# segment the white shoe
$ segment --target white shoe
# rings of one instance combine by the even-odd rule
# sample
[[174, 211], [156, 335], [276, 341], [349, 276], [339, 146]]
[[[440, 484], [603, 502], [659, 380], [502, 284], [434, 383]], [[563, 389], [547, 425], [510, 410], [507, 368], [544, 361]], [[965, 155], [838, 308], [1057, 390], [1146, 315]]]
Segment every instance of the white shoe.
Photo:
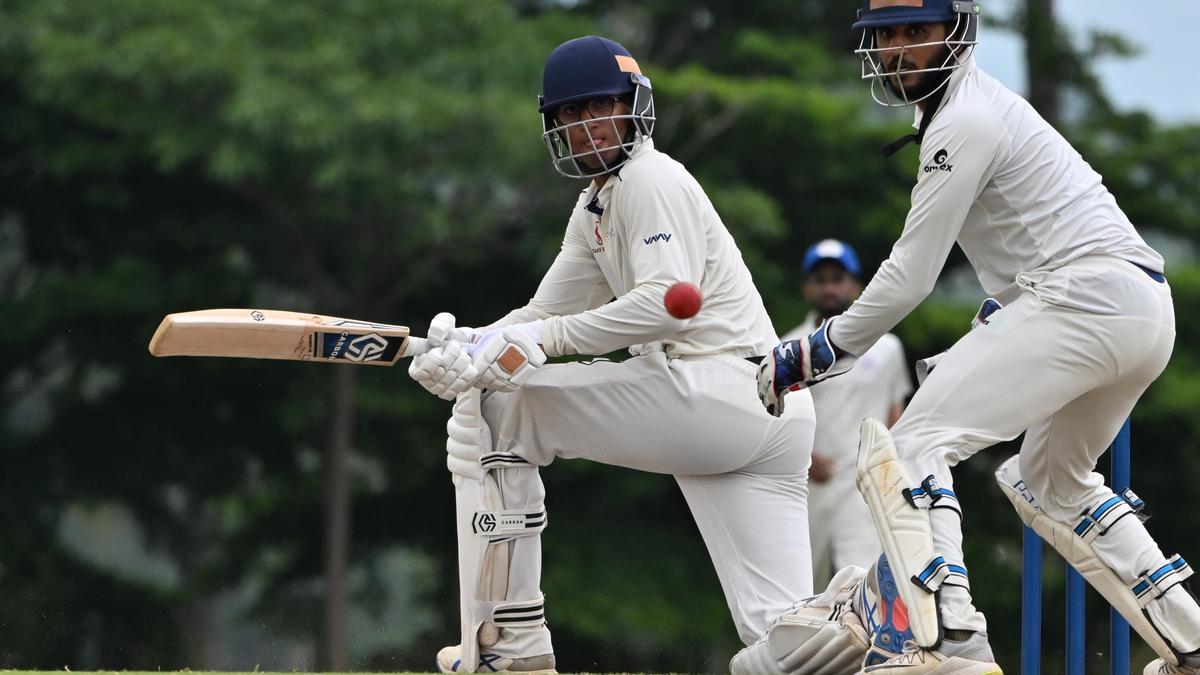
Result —
[[911, 642], [904, 653], [877, 665], [866, 666], [859, 672], [863, 674], [882, 675], [1003, 675], [999, 666], [995, 663], [985, 634], [973, 632], [964, 640], [958, 642], [945, 637], [937, 650], [920, 649]]
[[[514, 658], [483, 652], [480, 656], [480, 663], [474, 672], [479, 673], [524, 673], [528, 675], [556, 675], [554, 654]], [[438, 652], [436, 660], [437, 671], [442, 673], [465, 672], [461, 670], [461, 645], [454, 645], [443, 648]]]
[[1143, 671], [1143, 675], [1196, 675], [1200, 672], [1200, 668], [1184, 666], [1176, 666], [1166, 663], [1163, 659], [1159, 658], [1149, 663]]

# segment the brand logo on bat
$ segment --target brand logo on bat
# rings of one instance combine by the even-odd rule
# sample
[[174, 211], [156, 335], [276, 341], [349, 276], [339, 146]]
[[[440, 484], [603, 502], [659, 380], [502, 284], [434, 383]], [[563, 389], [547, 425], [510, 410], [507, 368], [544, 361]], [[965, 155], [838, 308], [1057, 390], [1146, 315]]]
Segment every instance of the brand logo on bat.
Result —
[[373, 333], [353, 339], [346, 348], [345, 359], [356, 362], [363, 362], [377, 360], [382, 357], [388, 344], [386, 339]]
[[317, 358], [330, 361], [342, 359], [359, 363], [369, 362], [393, 357], [403, 340], [391, 341], [386, 337], [373, 333], [362, 335], [356, 335], [348, 331], [337, 333], [323, 333], [314, 345], [317, 349]]
[[255, 310], [251, 312], [250, 316], [255, 322], [260, 322], [265, 320], [265, 315], [261, 311]]

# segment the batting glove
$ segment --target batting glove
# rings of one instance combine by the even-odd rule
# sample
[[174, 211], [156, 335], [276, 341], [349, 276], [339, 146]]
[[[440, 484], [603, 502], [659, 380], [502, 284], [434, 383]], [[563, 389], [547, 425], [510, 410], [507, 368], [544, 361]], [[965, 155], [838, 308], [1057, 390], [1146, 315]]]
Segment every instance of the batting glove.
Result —
[[473, 364], [464, 341], [469, 341], [475, 329], [454, 327], [455, 317], [448, 313], [440, 313], [432, 319], [427, 336], [432, 349], [413, 358], [408, 370], [410, 377], [431, 393], [445, 400], [453, 400], [461, 393], [469, 389], [478, 377], [478, 372]]
[[446, 312], [438, 313], [431, 321], [427, 334], [427, 339], [431, 346], [439, 346], [446, 342], [453, 341], [468, 345], [477, 340], [481, 333], [478, 329], [467, 327], [455, 327], [456, 319], [453, 314]]
[[834, 319], [828, 319], [806, 338], [783, 342], [776, 346], [761, 362], [758, 373], [758, 395], [767, 412], [776, 417], [782, 415], [784, 408], [783, 398], [787, 393], [808, 387], [830, 376], [844, 372], [850, 368], [833, 369], [838, 360], [837, 351], [828, 338], [827, 331]]
[[534, 322], [513, 325], [485, 333], [471, 348], [472, 362], [479, 374], [474, 384], [481, 389], [509, 392], [517, 390], [530, 378], [535, 370], [547, 361], [541, 346], [542, 336], [542, 321]]

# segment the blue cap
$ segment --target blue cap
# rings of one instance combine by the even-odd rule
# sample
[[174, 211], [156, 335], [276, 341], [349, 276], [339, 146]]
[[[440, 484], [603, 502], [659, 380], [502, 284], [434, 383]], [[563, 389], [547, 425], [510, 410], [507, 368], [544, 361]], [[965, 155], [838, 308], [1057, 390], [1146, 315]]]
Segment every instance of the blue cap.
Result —
[[858, 11], [857, 20], [852, 26], [853, 30], [871, 29], [886, 26], [908, 24], [935, 23], [953, 21], [961, 14], [970, 16], [979, 14], [980, 8], [978, 2], [958, 0], [862, 0], [862, 8]]
[[641, 73], [637, 63], [623, 46], [612, 40], [596, 36], [587, 36], [567, 41], [552, 51], [546, 62], [543, 74], [543, 87], [539, 111], [545, 113], [567, 103], [584, 101], [603, 96], [616, 96], [632, 92], [638, 84], [649, 88], [649, 80]]
[[804, 256], [802, 264], [802, 273], [806, 278], [820, 262], [827, 261], [833, 261], [838, 263], [855, 278], [861, 278], [861, 267], [855, 250], [844, 242], [834, 239], [825, 239], [809, 247]]

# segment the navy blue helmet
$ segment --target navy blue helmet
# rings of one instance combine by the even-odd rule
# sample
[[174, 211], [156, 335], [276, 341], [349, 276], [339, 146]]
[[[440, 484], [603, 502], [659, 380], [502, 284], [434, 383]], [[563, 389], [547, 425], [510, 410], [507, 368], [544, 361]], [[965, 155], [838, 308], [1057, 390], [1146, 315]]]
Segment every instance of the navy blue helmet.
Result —
[[[862, 78], [871, 80], [872, 95], [878, 103], [889, 106], [908, 105], [929, 97], [948, 81], [950, 72], [968, 62], [977, 40], [980, 5], [976, 2], [956, 0], [863, 0], [852, 28], [861, 31], [860, 47], [855, 51], [862, 59]], [[901, 69], [902, 58], [895, 59], [895, 68], [885, 68], [882, 57], [884, 53], [892, 54], [901, 48], [881, 48], [876, 41], [876, 30], [882, 27], [932, 23], [940, 23], [949, 26], [944, 39], [925, 43], [906, 45], [904, 50], [939, 45], [947, 47], [941, 62], [922, 69]], [[915, 91], [906, 90], [900, 75], [908, 76], [915, 73], [926, 74], [922, 85]]]
[[[639, 143], [652, 135], [655, 118], [651, 84], [629, 52], [617, 42], [598, 36], [586, 36], [565, 42], [552, 51], [545, 64], [539, 107], [543, 122], [543, 137], [556, 170], [568, 177], [585, 178], [610, 173], [620, 167]], [[577, 138], [576, 148], [572, 149], [571, 139], [573, 133]]]

